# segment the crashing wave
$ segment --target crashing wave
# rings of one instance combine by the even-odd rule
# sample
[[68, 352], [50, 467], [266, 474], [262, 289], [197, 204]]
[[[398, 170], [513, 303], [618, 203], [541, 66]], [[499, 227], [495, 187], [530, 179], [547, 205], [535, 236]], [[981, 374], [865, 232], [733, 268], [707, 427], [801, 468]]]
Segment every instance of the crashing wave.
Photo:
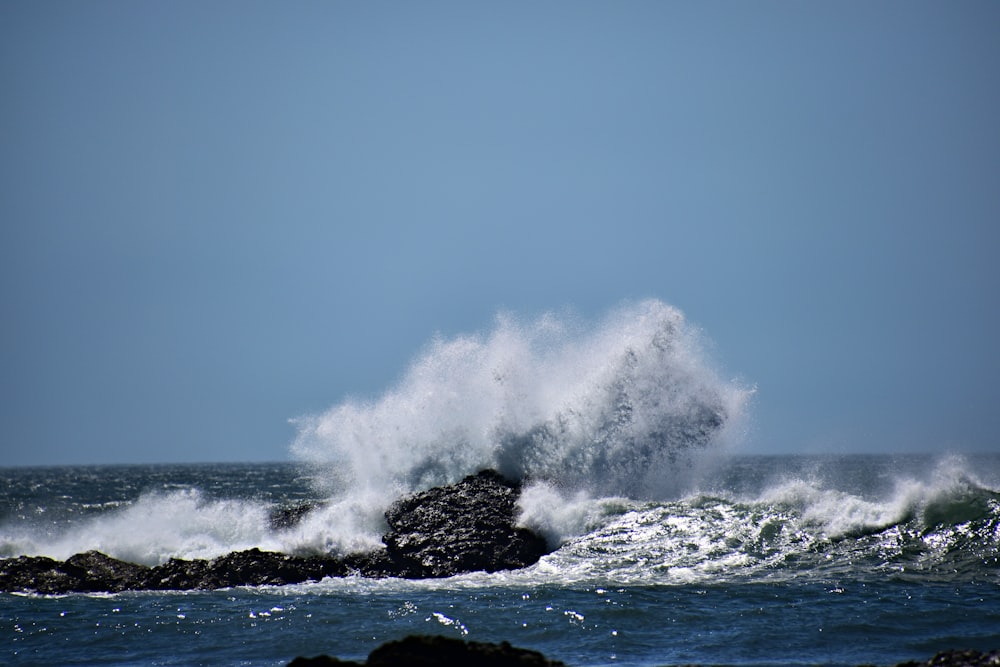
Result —
[[492, 333], [437, 340], [410, 367], [398, 385], [372, 402], [347, 400], [323, 414], [298, 420], [299, 433], [292, 452], [307, 462], [328, 467], [332, 487], [351, 494], [375, 491], [388, 496], [450, 482], [483, 468], [496, 468], [510, 477], [541, 479], [565, 488], [584, 488], [594, 494], [657, 497], [673, 488], [678, 461], [730, 438], [751, 392], [734, 381], [724, 381], [706, 360], [696, 331], [677, 309], [653, 299], [617, 310], [594, 328], [548, 314], [530, 323], [501, 315]]

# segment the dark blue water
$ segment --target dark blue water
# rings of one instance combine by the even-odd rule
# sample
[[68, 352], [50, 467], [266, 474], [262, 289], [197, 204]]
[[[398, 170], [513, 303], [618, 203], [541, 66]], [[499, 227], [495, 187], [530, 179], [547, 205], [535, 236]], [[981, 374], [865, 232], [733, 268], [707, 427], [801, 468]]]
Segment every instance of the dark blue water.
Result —
[[249, 590], [171, 595], [129, 594], [105, 597], [18, 598], [2, 613], [10, 635], [5, 660], [12, 664], [113, 665], [282, 665], [295, 655], [324, 653], [359, 659], [381, 642], [415, 632], [493, 641], [507, 640], [575, 665], [772, 664], [887, 664], [907, 658], [926, 657], [949, 645], [985, 649], [997, 646], [1000, 623], [1000, 597], [995, 584], [919, 585], [890, 582], [832, 589], [818, 584], [749, 584], [726, 586], [627, 587], [613, 590], [550, 586], [517, 589], [504, 586], [451, 590], [445, 584], [429, 590], [387, 586], [370, 589], [355, 582], [341, 590], [335, 585], [316, 586], [314, 590]]
[[[693, 663], [730, 665], [885, 664], [926, 657], [947, 648], [1000, 648], [1000, 455], [958, 457], [741, 457], [689, 471], [689, 490], [659, 501], [588, 497], [539, 484], [525, 490], [525, 522], [549, 533], [562, 546], [535, 566], [522, 571], [419, 582], [349, 578], [286, 587], [193, 592], [43, 597], [0, 594], [0, 621], [5, 642], [0, 663], [22, 665], [283, 665], [296, 655], [330, 654], [358, 660], [380, 643], [412, 633], [432, 633], [483, 641], [509, 641], [574, 665], [668, 665]], [[351, 526], [366, 531], [367, 524], [328, 519], [322, 540], [301, 531], [271, 531], [266, 520], [269, 509], [322, 496], [310, 472], [292, 464], [0, 469], [0, 558], [29, 553], [62, 557], [91, 548], [153, 564], [172, 556], [208, 557], [251, 545], [302, 552], [343, 541]]]

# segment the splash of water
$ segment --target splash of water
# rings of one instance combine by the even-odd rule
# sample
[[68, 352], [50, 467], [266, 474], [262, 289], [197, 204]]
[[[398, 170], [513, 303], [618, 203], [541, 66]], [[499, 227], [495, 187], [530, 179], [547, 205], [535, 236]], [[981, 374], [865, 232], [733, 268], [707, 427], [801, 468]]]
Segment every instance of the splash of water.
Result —
[[392, 498], [405, 492], [451, 482], [484, 467], [494, 467], [510, 477], [543, 480], [563, 488], [585, 489], [594, 494], [652, 498], [670, 492], [676, 482], [678, 462], [695, 452], [730, 442], [751, 391], [735, 382], [722, 380], [706, 359], [696, 332], [677, 309], [653, 299], [619, 309], [591, 328], [549, 314], [527, 323], [501, 315], [492, 333], [436, 340], [410, 367], [398, 385], [371, 402], [348, 400], [322, 414], [297, 420], [299, 432], [292, 449], [298, 458], [329, 470], [331, 485], [345, 495], [371, 494]]
[[50, 535], [45, 525], [30, 525], [0, 538], [0, 556], [13, 557], [22, 554], [37, 554], [62, 559], [91, 549], [95, 549], [124, 560], [147, 565], [156, 565], [171, 557], [196, 558], [213, 558], [232, 551], [255, 547], [274, 548], [281, 547], [267, 533], [267, 509], [263, 504], [234, 500], [209, 500], [195, 488], [164, 493], [158, 492], [144, 494], [135, 501], [107, 513], [89, 518]]

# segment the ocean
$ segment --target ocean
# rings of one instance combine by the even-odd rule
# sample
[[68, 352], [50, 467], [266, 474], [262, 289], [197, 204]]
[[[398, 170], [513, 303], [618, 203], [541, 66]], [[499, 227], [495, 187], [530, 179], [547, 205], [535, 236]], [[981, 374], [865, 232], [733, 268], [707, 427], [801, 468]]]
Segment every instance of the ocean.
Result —
[[[252, 547], [297, 554], [364, 551], [381, 548], [385, 509], [398, 497], [492, 467], [523, 482], [519, 522], [544, 536], [554, 551], [524, 570], [417, 581], [347, 577], [296, 585], [218, 590], [46, 596], [0, 593], [0, 617], [6, 641], [0, 663], [16, 665], [284, 665], [298, 655], [363, 659], [376, 645], [411, 634], [433, 634], [533, 648], [568, 665], [889, 665], [953, 649], [1000, 649], [1000, 454], [751, 456], [743, 452], [755, 388], [714, 368], [698, 333], [678, 311], [656, 300], [620, 308], [595, 326], [548, 315], [527, 323], [503, 315], [491, 333], [433, 340], [393, 387], [375, 399], [347, 399], [322, 414], [299, 418], [289, 463], [0, 468], [0, 558], [39, 554], [61, 559], [93, 549], [124, 560], [156, 566], [170, 558], [211, 558]], [[296, 526], [272, 527], [272, 512], [305, 504], [316, 507]]]
[[[938, 456], [733, 457], [699, 482], [699, 489], [668, 501], [635, 501], [622, 498], [580, 499], [561, 508], [586, 524], [555, 551], [527, 570], [419, 581], [344, 578], [292, 586], [200, 591], [44, 596], [0, 594], [0, 614], [6, 639], [0, 664], [26, 665], [283, 665], [296, 656], [322, 654], [360, 660], [378, 644], [413, 633], [438, 634], [478, 641], [508, 641], [573, 665], [833, 665], [892, 664], [950, 648], [994, 649], [1000, 645], [1000, 455]], [[0, 557], [42, 553], [61, 558], [92, 548], [152, 565], [170, 556], [207, 557], [254, 545], [280, 547], [262, 524], [268, 509], [319, 499], [310, 469], [297, 463], [18, 468], [0, 469]]]

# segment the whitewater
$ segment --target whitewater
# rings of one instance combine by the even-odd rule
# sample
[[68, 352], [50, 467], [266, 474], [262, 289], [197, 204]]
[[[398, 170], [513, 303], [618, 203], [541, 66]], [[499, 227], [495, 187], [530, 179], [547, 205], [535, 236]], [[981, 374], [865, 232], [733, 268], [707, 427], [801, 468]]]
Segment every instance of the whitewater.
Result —
[[[381, 548], [385, 508], [401, 495], [452, 482], [487, 467], [524, 481], [519, 522], [545, 536], [553, 552], [525, 570], [420, 581], [342, 578], [292, 586], [192, 592], [54, 596], [0, 595], [8, 663], [25, 665], [284, 664], [296, 655], [328, 654], [360, 659], [381, 642], [418, 631], [527, 646], [572, 665], [761, 664], [889, 664], [951, 648], [1000, 648], [1000, 454], [749, 456], [742, 454], [755, 388], [715, 368], [702, 333], [668, 304], [653, 300], [624, 306], [593, 324], [567, 315], [524, 319], [502, 314], [489, 332], [432, 340], [393, 386], [373, 399], [348, 398], [324, 413], [297, 418], [291, 463], [253, 464], [0, 468], [0, 558], [40, 554], [61, 559], [93, 548], [120, 559], [156, 566], [171, 558], [210, 558], [253, 547], [296, 554], [367, 551]], [[291, 528], [273, 525], [275, 511], [305, 504], [317, 508]]]

